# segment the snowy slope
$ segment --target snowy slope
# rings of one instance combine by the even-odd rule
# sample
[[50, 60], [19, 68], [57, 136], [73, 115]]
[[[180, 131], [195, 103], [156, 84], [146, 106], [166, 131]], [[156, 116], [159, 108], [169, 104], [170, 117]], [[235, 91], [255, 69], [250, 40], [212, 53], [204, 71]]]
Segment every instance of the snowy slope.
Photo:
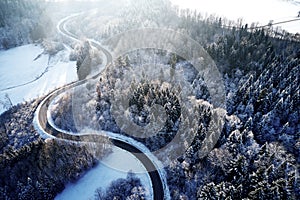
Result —
[[67, 83], [77, 80], [76, 67], [76, 62], [69, 62], [69, 50], [60, 51], [56, 56], [50, 58], [45, 54], [40, 54], [44, 51], [40, 46], [30, 45], [26, 45], [20, 47], [14, 48], [7, 51], [0, 51], [0, 113], [4, 112], [8, 108], [1, 103], [2, 102], [7, 102], [6, 96], [7, 94], [14, 105], [15, 105], [26, 100], [30, 100], [42, 95], [46, 94], [52, 90]]
[[117, 147], [113, 147], [113, 153], [112, 153], [95, 167], [87, 172], [84, 176], [75, 183], [68, 184], [65, 189], [62, 193], [56, 196], [55, 200], [67, 200], [71, 199], [74, 200], [89, 199], [93, 199], [96, 189], [100, 187], [107, 188], [112, 181], [121, 178], [126, 178], [127, 172], [131, 170], [134, 173], [136, 173], [136, 176], [141, 179], [141, 183], [146, 189], [146, 193], [147, 199], [151, 199], [152, 194], [150, 178], [141, 162], [130, 153], [121, 149]]

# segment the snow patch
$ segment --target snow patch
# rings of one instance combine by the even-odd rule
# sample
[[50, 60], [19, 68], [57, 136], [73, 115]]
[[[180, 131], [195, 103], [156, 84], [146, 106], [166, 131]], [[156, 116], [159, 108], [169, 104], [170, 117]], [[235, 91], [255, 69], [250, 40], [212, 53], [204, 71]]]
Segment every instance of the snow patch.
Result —
[[[75, 183], [71, 183], [67, 185], [64, 191], [56, 196], [55, 200], [66, 200], [70, 199], [74, 200], [89, 199], [93, 199], [96, 189], [100, 187], [104, 189], [108, 188], [111, 182], [120, 178], [126, 179], [127, 173], [129, 170], [133, 171], [140, 180], [142, 184], [146, 190], [146, 199], [153, 199], [152, 185], [151, 184], [150, 178], [144, 167], [139, 160], [130, 153], [117, 147], [112, 148], [113, 151], [110, 155], [101, 161], [97, 166], [90, 170], [80, 179]], [[136, 171], [143, 171], [143, 173], [136, 173]]]

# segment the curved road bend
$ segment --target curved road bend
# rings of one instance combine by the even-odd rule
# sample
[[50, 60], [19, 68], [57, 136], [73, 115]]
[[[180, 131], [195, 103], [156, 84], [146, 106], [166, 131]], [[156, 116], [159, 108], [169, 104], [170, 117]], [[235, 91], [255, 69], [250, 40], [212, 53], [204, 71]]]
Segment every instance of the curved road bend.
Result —
[[[58, 130], [50, 125], [47, 118], [47, 112], [50, 102], [57, 96], [70, 89], [83, 84], [89, 80], [87, 79], [71, 83], [64, 86], [55, 90], [45, 97], [39, 106], [36, 112], [37, 121], [38, 125], [37, 129], [42, 129], [41, 131], [51, 135], [57, 138], [73, 141], [78, 141], [93, 142], [97, 141], [97, 136], [99, 139], [103, 136], [93, 134], [89, 135], [78, 135], [72, 134]], [[136, 157], [137, 157], [147, 170], [151, 180], [153, 189], [153, 196], [154, 200], [164, 200], [164, 189], [162, 181], [159, 173], [156, 169], [154, 164], [149, 157], [140, 150], [134, 146], [123, 141], [117, 139], [109, 138], [114, 145], [127, 151], [131, 153]], [[59, 31], [64, 35], [74, 40], [79, 41], [79, 38], [65, 29], [65, 24], [71, 17], [63, 19], [58, 26]], [[110, 53], [98, 43], [94, 41], [90, 41], [93, 46], [101, 50], [105, 55], [107, 59], [107, 64], [112, 62], [112, 57]], [[99, 77], [100, 73], [92, 77], [93, 80]]]

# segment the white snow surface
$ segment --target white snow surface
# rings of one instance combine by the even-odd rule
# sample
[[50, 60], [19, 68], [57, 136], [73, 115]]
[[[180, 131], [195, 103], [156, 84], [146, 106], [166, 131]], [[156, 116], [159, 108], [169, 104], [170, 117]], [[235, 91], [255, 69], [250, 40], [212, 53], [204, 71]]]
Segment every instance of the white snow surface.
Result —
[[77, 80], [76, 67], [76, 62], [69, 62], [69, 50], [67, 49], [60, 52], [53, 57], [49, 58], [49, 55], [42, 53], [44, 52], [43, 48], [37, 45], [30, 44], [5, 51], [0, 51], [0, 110], [0, 114], [9, 108], [2, 105], [1, 102], [7, 101], [5, 96], [8, 95], [13, 104], [13, 105], [39, 97], [48, 93], [56, 88]]
[[[47, 66], [48, 56], [43, 54], [43, 50], [39, 46], [31, 45], [27, 45], [4, 51], [0, 51], [0, 61], [1, 65], [0, 70], [0, 79], [1, 81], [0, 90], [3, 90], [5, 88], [10, 87], [28, 82], [34, 79], [38, 76], [45, 70]], [[40, 54], [40, 59], [33, 60], [39, 56]]]
[[[289, 20], [297, 18], [299, 10], [300, 5], [300, 1], [269, 0], [209, 0], [171, 0], [172, 4], [179, 6], [179, 8], [187, 8], [198, 11], [205, 15], [206, 14], [216, 14], [221, 17], [226, 17], [227, 19], [236, 21], [237, 19], [242, 18], [244, 23], [248, 23], [250, 25], [257, 22], [261, 25], [265, 25], [269, 23], [271, 19], [275, 21], [273, 23], [282, 21]], [[297, 21], [289, 23], [277, 25], [291, 33], [300, 33], [300, 21]]]
[[146, 199], [152, 199], [152, 187], [149, 175], [146, 172], [146, 170], [139, 160], [130, 153], [115, 146], [112, 148], [113, 152], [107, 157], [101, 161], [97, 166], [90, 170], [81, 178], [75, 183], [68, 184], [63, 192], [57, 195], [55, 199], [58, 200], [67, 200], [71, 199], [73, 200], [90, 199], [94, 199], [94, 195], [97, 188], [101, 187], [102, 189], [106, 189], [110, 184], [111, 182], [120, 178], [126, 178], [127, 172], [131, 171], [141, 180], [141, 184], [145, 187], [146, 191]]

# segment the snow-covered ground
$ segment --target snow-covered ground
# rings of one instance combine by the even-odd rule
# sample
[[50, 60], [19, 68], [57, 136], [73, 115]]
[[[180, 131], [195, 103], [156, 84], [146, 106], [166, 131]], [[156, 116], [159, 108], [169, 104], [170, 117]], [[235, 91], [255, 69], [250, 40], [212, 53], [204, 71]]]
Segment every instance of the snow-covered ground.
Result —
[[1, 51], [0, 56], [0, 61], [1, 65], [0, 72], [0, 79], [1, 81], [0, 90], [22, 84], [26, 83], [33, 80], [41, 74], [43, 73], [47, 66], [48, 58], [47, 54], [42, 54], [43, 50], [39, 46], [31, 45], [25, 45], [27, 46], [22, 46], [5, 51]]
[[[204, 14], [217, 14], [218, 16], [225, 17], [230, 20], [235, 20], [235, 21], [239, 18], [243, 19], [244, 23], [249, 23], [249, 26], [252, 22], [256, 23], [257, 22], [261, 25], [269, 24], [270, 20], [274, 20], [273, 24], [274, 23], [287, 20], [294, 19], [296, 18], [300, 9], [300, 1], [298, 0], [291, 1], [277, 0], [216, 0], [176, 0], [171, 0], [172, 3], [179, 6], [179, 8], [188, 8], [193, 10], [195, 9], [200, 12]], [[300, 21], [297, 21], [289, 23], [283, 24], [278, 25], [283, 29], [288, 31], [292, 33], [300, 33]]]
[[112, 181], [116, 180], [119, 178], [126, 178], [127, 174], [130, 170], [140, 179], [142, 184], [146, 189], [147, 199], [151, 199], [152, 193], [150, 178], [146, 171], [146, 170], [139, 160], [130, 153], [117, 147], [113, 147], [113, 152], [106, 158], [101, 161], [97, 166], [90, 170], [80, 179], [75, 183], [71, 183], [67, 185], [64, 191], [56, 196], [55, 200], [67, 200], [71, 199], [73, 200], [90, 199], [94, 199], [95, 190], [100, 187], [104, 189], [108, 187]]
[[26, 100], [30, 100], [45, 94], [58, 87], [77, 80], [76, 67], [76, 62], [69, 62], [69, 50], [67, 49], [58, 53], [58, 54], [53, 57], [49, 58], [49, 55], [42, 53], [44, 52], [43, 48], [37, 45], [30, 44], [5, 51], [0, 51], [0, 114], [9, 108], [2, 103], [8, 104], [8, 96], [14, 106], [15, 105]]

